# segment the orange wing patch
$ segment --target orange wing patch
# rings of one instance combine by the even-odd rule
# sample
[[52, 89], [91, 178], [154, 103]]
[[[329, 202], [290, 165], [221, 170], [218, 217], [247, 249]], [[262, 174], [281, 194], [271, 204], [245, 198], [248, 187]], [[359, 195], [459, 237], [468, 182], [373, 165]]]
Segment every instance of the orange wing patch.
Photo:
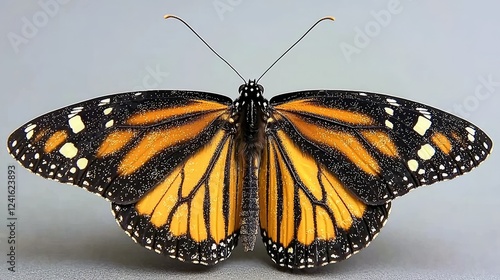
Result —
[[362, 170], [368, 174], [375, 176], [380, 173], [380, 167], [376, 159], [372, 157], [359, 140], [352, 134], [345, 132], [331, 130], [305, 121], [305, 120], [293, 113], [280, 112], [288, 118], [299, 132], [310, 141], [322, 144], [338, 150], [357, 166]]
[[[312, 243], [316, 237], [316, 228], [314, 218], [315, 211], [314, 211], [317, 206], [314, 207], [302, 189], [299, 189], [298, 193], [299, 195], [299, 202], [301, 213], [300, 222], [297, 231], [297, 240], [301, 243], [307, 245]], [[333, 232], [328, 234], [334, 234]]]
[[38, 131], [35, 135], [33, 139], [33, 141], [34, 143], [39, 141], [47, 134], [48, 130], [49, 129], [42, 129]]
[[368, 115], [357, 112], [352, 112], [350, 111], [322, 106], [318, 104], [310, 99], [301, 99], [295, 101], [287, 102], [274, 107], [280, 111], [285, 111], [309, 115], [319, 116], [325, 118], [339, 121], [351, 124], [360, 125], [371, 125], [376, 122]]
[[201, 131], [214, 121], [217, 117], [221, 116], [220, 111], [206, 114], [194, 121], [188, 122], [182, 125], [176, 126], [166, 129], [153, 131], [148, 133], [140, 140], [138, 144], [131, 149], [123, 158], [118, 168], [119, 174], [123, 176], [132, 174], [158, 153], [168, 148], [192, 139], [201, 133]]
[[[283, 158], [279, 152], [275, 142], [271, 142], [269, 146], [270, 151], [264, 148], [262, 165], [268, 165], [260, 169], [259, 182], [259, 187], [260, 223], [261, 227], [267, 231], [268, 236], [272, 239], [287, 245], [293, 240], [295, 228], [294, 215], [294, 191], [293, 187], [294, 183], [292, 175], [286, 166]], [[280, 211], [280, 218], [277, 213], [279, 208], [278, 204], [281, 199], [281, 206], [288, 211]], [[290, 186], [287, 188], [282, 188], [282, 193], [279, 195], [278, 190], [280, 185]]]
[[120, 150], [128, 143], [132, 140], [136, 133], [130, 130], [119, 130], [111, 133], [106, 137], [99, 147], [96, 156], [100, 158], [110, 155]]
[[452, 146], [451, 142], [444, 134], [437, 132], [435, 132], [431, 137], [432, 142], [445, 154], [448, 155], [450, 152], [452, 148]]
[[342, 185], [340, 181], [324, 168], [321, 168], [321, 184], [328, 195], [326, 201], [328, 208], [333, 210], [335, 221], [337, 226], [347, 231], [352, 225], [353, 221], [353, 217], [358, 218], [362, 217], [366, 208], [366, 205], [353, 195]]
[[68, 133], [64, 130], [59, 130], [52, 134], [45, 143], [44, 147], [44, 151], [45, 153], [49, 153], [53, 151], [59, 147], [66, 141], [68, 137]]
[[227, 109], [227, 105], [224, 105], [217, 102], [212, 102], [204, 100], [194, 100], [183, 106], [170, 107], [166, 108], [137, 113], [131, 116], [125, 123], [131, 125], [144, 125], [161, 122], [161, 121], [188, 114], [194, 114], [203, 112], [206, 113], [212, 111], [219, 111]]
[[390, 157], [398, 157], [398, 152], [395, 144], [387, 134], [387, 133], [381, 131], [367, 130], [366, 130], [361, 132], [361, 133], [366, 140], [381, 152], [386, 155]]
[[188, 207], [187, 203], [182, 203], [176, 210], [171, 220], [170, 227], [170, 229], [171, 233], [175, 236], [179, 236], [184, 235], [187, 233], [188, 227]]

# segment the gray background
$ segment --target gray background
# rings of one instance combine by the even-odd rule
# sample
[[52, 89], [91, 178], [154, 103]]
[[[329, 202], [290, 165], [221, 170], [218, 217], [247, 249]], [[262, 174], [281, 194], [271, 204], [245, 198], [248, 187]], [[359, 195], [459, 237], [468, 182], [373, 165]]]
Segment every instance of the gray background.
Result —
[[[311, 88], [349, 88], [386, 93], [415, 100], [462, 115], [484, 129], [494, 140], [499, 139], [500, 83], [476, 93], [482, 79], [500, 80], [499, 5], [492, 1], [418, 1], [402, 0], [388, 22], [376, 25], [373, 13], [388, 9], [389, 0], [379, 1], [250, 1], [241, 0], [181, 1], [66, 1], [57, 5], [56, 12], [45, 11], [41, 5], [55, 0], [35, 1], [1, 1], [0, 6], [0, 34], [2, 99], [0, 103], [3, 121], [0, 129], [2, 144], [15, 128], [42, 113], [83, 100], [110, 93], [148, 88], [205, 90], [235, 97], [241, 80], [178, 21], [163, 21], [164, 13], [180, 15], [248, 79], [257, 77], [318, 18], [327, 15], [336, 16], [337, 22], [323, 22], [261, 80], [268, 97], [285, 92]], [[18, 168], [17, 210], [17, 273], [8, 273], [6, 264], [6, 182], [0, 193], [0, 279], [112, 278], [117, 279], [186, 277], [196, 279], [208, 277], [263, 278], [323, 277], [341, 279], [398, 279], [402, 278], [449, 279], [500, 279], [500, 221], [498, 210], [500, 193], [496, 167], [500, 165], [498, 153], [494, 153], [481, 167], [466, 176], [421, 189], [395, 201], [389, 222], [371, 246], [347, 261], [314, 270], [292, 272], [276, 269], [259, 243], [254, 253], [244, 253], [238, 247], [230, 259], [212, 268], [188, 265], [160, 256], [133, 243], [115, 223], [110, 213], [109, 203], [78, 188], [45, 180]], [[369, 44], [355, 43], [356, 28], [372, 30]], [[6, 181], [6, 166], [16, 162], [1, 148], [2, 182]], [[347, 55], [341, 50], [341, 45], [357, 47], [357, 53]], [[27, 21], [34, 25], [36, 30], [22, 30]], [[214, 6], [227, 8], [219, 12]]]

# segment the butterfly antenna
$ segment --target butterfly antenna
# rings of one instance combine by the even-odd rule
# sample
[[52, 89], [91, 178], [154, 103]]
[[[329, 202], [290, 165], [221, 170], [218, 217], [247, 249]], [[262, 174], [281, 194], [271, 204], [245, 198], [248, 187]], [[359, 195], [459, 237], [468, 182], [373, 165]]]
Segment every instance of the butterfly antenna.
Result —
[[257, 80], [257, 84], [261, 78], [281, 59], [283, 57], [296, 45], [310, 32], [313, 28], [321, 22], [325, 20], [330, 20], [334, 21], [335, 20], [334, 17], [330, 16], [328, 16], [320, 19], [311, 26], [296, 42], [292, 45], [277, 59], [271, 64]]
[[234, 67], [220, 55], [197, 33], [191, 26], [182, 19], [180, 17], [173, 15], [165, 15], [164, 18], [167, 19], [171, 18], [179, 20], [181, 22], [193, 32], [209, 49], [223, 61], [242, 79], [245, 84], [246, 82], [246, 81]]

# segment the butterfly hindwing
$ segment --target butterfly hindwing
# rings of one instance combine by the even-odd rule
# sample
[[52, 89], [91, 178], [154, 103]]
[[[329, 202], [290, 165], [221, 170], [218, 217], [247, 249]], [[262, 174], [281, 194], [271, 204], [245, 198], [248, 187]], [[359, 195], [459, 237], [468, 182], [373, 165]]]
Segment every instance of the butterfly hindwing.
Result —
[[43, 115], [24, 125], [13, 133], [8, 140], [9, 151], [23, 166], [43, 177], [76, 185], [103, 196], [112, 201], [120, 203], [135, 202], [160, 181], [190, 154], [206, 144], [227, 121], [228, 107], [231, 103], [230, 98], [208, 93], [184, 91], [146, 91], [117, 94], [94, 99], [69, 106]]
[[232, 135], [220, 129], [207, 145], [190, 156], [156, 186], [135, 204], [127, 205], [112, 204], [112, 210], [118, 223], [133, 240], [145, 247], [164, 255], [184, 261], [208, 265], [212, 265], [227, 258], [237, 244], [240, 225], [240, 213], [241, 193], [236, 156], [235, 142]]
[[344, 184], [320, 162], [316, 160], [291, 138], [284, 128], [280, 126], [281, 122], [277, 120], [268, 124], [267, 137], [267, 144], [264, 149], [261, 166], [259, 192], [261, 229], [264, 243], [273, 261], [281, 266], [293, 268], [299, 268], [319, 266], [343, 260], [365, 247], [376, 236], [388, 217], [390, 209], [390, 202], [382, 205], [368, 205], [352, 194]]
[[419, 186], [455, 177], [471, 170], [487, 157], [492, 147], [492, 142], [484, 132], [474, 125], [462, 119], [429, 106], [403, 99], [374, 93], [349, 91], [306, 91], [275, 96], [270, 102], [274, 109], [274, 117], [289, 137], [316, 161], [337, 177], [347, 189], [367, 204], [377, 205], [383, 204]]

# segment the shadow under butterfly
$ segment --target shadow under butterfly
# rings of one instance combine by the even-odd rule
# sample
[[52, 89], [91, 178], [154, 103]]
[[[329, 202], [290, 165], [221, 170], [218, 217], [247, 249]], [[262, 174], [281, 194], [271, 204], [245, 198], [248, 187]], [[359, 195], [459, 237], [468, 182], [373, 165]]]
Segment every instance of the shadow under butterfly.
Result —
[[197, 264], [212, 265], [229, 257], [239, 239], [245, 251], [253, 250], [259, 228], [268, 253], [277, 265], [293, 268], [316, 267], [343, 260], [367, 246], [376, 236], [387, 220], [393, 199], [421, 186], [456, 177], [469, 171], [487, 158], [492, 148], [492, 141], [481, 129], [465, 120], [429, 106], [404, 99], [376, 93], [342, 90], [309, 90], [282, 94], [267, 100], [259, 81], [266, 72], [320, 22], [332, 17], [321, 18], [257, 79], [247, 81], [185, 22], [176, 16], [168, 15], [184, 24], [243, 79], [244, 84], [239, 87], [239, 97], [234, 101], [222, 95], [198, 91], [156, 90], [121, 93], [81, 102], [43, 115], [25, 124], [11, 134], [8, 140], [8, 150], [21, 165], [45, 178], [79, 186], [112, 202], [112, 211], [118, 223], [135, 242], [162, 255]]

